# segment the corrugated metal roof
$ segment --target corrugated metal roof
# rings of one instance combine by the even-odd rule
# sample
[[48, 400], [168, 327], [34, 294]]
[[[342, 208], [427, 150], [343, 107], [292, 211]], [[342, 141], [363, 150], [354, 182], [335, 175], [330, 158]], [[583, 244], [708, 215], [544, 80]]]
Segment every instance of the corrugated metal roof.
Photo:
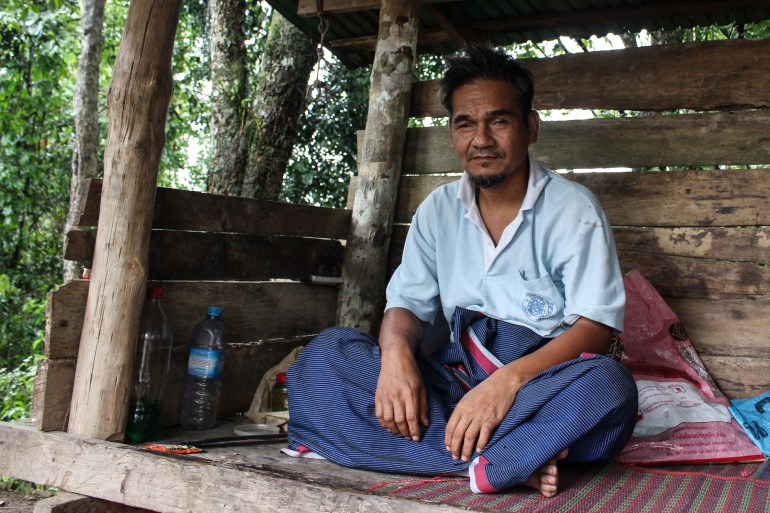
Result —
[[[505, 1], [483, 0], [423, 0], [420, 15], [420, 32], [419, 52], [442, 55], [453, 52], [462, 46], [463, 40], [478, 39], [489, 41], [496, 45], [551, 40], [559, 36], [586, 37], [646, 30], [685, 28], [718, 24], [746, 23], [770, 19], [770, 1], [766, 0], [663, 0], [513, 0]], [[347, 65], [353, 67], [367, 65], [371, 62], [379, 24], [378, 1], [369, 2], [371, 6], [351, 10], [345, 6], [366, 4], [361, 0], [267, 0], [270, 5], [315, 39], [319, 39], [319, 18], [311, 13], [299, 14], [300, 8], [304, 11], [316, 11], [321, 7], [330, 26], [324, 37], [325, 45]]]

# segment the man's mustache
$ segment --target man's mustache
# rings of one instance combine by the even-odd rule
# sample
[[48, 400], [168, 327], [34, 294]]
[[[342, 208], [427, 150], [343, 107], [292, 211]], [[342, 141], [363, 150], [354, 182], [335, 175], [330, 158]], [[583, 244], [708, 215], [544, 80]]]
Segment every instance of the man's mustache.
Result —
[[488, 157], [497, 158], [501, 158], [505, 155], [501, 152], [493, 150], [475, 150], [468, 152], [467, 157], [469, 158]]

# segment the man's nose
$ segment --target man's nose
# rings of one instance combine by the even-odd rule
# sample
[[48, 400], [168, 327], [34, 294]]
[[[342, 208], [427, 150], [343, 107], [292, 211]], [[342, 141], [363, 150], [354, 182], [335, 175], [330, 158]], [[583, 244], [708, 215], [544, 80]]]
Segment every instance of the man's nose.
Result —
[[493, 144], [490, 130], [488, 126], [483, 123], [479, 123], [476, 127], [473, 138], [472, 143], [475, 147], [487, 147]]

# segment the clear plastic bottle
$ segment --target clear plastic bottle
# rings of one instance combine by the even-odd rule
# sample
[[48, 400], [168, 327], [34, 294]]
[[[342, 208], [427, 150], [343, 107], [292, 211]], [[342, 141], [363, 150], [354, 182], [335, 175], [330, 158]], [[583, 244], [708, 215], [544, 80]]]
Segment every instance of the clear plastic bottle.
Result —
[[208, 306], [205, 319], [198, 323], [194, 330], [183, 391], [180, 422], [183, 429], [195, 429], [202, 430], [209, 429], [215, 425], [227, 339], [227, 332], [224, 324], [221, 319], [221, 308], [214, 306]]
[[162, 305], [163, 289], [159, 287], [149, 287], [148, 297], [144, 304], [139, 336], [137, 341], [135, 366], [130, 398], [126, 432], [126, 440], [133, 443], [145, 441], [157, 435], [160, 430], [160, 403], [169, 366], [172, 344], [172, 333]]

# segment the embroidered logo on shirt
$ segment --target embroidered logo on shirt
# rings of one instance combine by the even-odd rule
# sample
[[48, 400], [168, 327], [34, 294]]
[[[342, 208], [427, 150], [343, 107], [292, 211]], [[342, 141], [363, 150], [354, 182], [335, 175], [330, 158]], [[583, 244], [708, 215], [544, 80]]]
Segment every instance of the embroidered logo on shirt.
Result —
[[536, 294], [528, 293], [525, 298], [522, 306], [525, 313], [528, 317], [534, 321], [540, 321], [551, 316], [556, 313], [557, 309], [556, 303], [552, 300], [546, 297]]

